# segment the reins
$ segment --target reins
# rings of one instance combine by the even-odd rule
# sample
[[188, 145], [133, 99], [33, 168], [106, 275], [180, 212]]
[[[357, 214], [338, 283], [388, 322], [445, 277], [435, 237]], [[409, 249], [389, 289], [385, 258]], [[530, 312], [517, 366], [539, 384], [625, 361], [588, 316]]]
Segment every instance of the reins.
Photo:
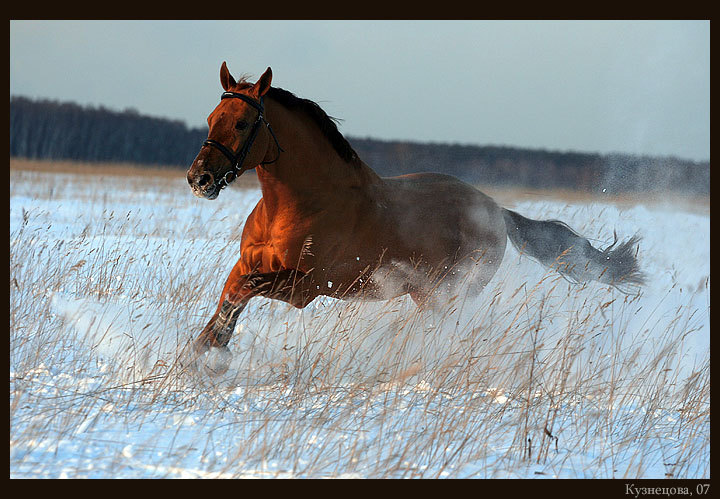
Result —
[[[264, 123], [275, 142], [278, 149], [278, 155], [274, 160], [260, 163], [262, 165], [274, 163], [279, 159], [280, 153], [284, 152], [268, 121], [264, 117], [264, 109], [263, 98], [257, 101], [243, 94], [225, 91], [221, 96], [221, 99], [232, 98], [238, 98], [249, 104], [258, 111], [258, 116], [248, 137], [238, 153], [233, 153], [231, 149], [219, 142], [211, 139], [207, 139], [203, 142], [202, 147], [209, 146], [216, 148], [230, 161], [232, 168], [217, 182], [220, 189], [225, 187], [249, 168], [242, 166], [250, 149], [256, 138], [262, 124]], [[234, 176], [232, 180], [228, 181], [227, 178], [231, 172]]]

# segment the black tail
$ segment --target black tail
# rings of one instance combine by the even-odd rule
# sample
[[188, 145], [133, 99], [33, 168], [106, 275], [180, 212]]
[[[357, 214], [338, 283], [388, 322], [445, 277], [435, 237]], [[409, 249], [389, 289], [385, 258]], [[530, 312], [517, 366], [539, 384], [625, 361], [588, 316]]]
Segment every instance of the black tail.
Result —
[[626, 293], [636, 289], [645, 282], [644, 275], [640, 270], [637, 258], [637, 245], [640, 239], [637, 235], [616, 247], [617, 235], [613, 244], [602, 250], [595, 249], [587, 239], [579, 235], [563, 222], [553, 220], [541, 221], [533, 220], [506, 209], [502, 209], [509, 239], [517, 250], [534, 258], [547, 267], [553, 268], [565, 276], [576, 282], [584, 282], [595, 280], [612, 285]]

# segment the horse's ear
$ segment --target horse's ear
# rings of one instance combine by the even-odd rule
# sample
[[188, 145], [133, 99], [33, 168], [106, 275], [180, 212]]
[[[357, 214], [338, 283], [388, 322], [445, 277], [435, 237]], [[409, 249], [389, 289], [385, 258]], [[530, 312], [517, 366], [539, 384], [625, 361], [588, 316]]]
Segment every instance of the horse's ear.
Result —
[[222, 87], [226, 91], [230, 91], [231, 88], [235, 87], [236, 83], [235, 79], [232, 76], [227, 68], [226, 62], [224, 61], [221, 66], [220, 71], [220, 79]]
[[253, 87], [253, 92], [257, 98], [264, 96], [271, 87], [272, 77], [272, 71], [270, 67], [268, 67], [261, 77], [258, 80]]

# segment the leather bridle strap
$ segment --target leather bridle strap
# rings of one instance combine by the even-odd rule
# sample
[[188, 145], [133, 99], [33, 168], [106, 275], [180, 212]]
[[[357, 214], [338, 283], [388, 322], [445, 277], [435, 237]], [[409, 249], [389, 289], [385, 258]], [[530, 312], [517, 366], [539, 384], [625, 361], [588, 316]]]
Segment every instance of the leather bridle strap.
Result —
[[[246, 95], [234, 92], [224, 92], [221, 96], [221, 100], [228, 98], [238, 98], [249, 104], [258, 111], [258, 116], [248, 137], [238, 153], [233, 153], [233, 151], [221, 143], [211, 139], [206, 139], [201, 146], [210, 146], [219, 150], [230, 162], [232, 169], [225, 174], [218, 182], [224, 184], [219, 187], [223, 188], [249, 168], [242, 166], [249, 151], [257, 136], [261, 125], [264, 123], [274, 140], [278, 149], [278, 155], [274, 160], [260, 163], [261, 165], [273, 163], [279, 158], [280, 153], [284, 151], [280, 145], [269, 123], [264, 117], [264, 107], [262, 97], [259, 102], [251, 98]], [[227, 178], [231, 172], [235, 177], [228, 182]]]

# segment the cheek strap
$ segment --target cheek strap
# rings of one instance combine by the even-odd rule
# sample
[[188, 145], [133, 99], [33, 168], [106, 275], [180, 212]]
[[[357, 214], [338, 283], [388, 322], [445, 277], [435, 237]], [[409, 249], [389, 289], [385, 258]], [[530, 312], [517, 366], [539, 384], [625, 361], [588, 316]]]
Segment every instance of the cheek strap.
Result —
[[[280, 153], [284, 152], [269, 123], [263, 116], [264, 108], [262, 99], [258, 102], [243, 94], [232, 92], [224, 92], [220, 99], [231, 98], [238, 98], [248, 103], [258, 110], [258, 116], [248, 137], [239, 152], [236, 154], [231, 150], [220, 142], [211, 139], [207, 139], [203, 142], [202, 147], [209, 146], [216, 148], [228, 159], [231, 165], [231, 170], [227, 172], [219, 182], [224, 183], [219, 187], [223, 188], [249, 168], [242, 166], [249, 151], [256, 138], [262, 123], [266, 126], [276, 144], [278, 151], [278, 155], [274, 160], [260, 163], [261, 165], [273, 163], [279, 159]], [[232, 173], [234, 175], [233, 179], [228, 180], [228, 176]]]

